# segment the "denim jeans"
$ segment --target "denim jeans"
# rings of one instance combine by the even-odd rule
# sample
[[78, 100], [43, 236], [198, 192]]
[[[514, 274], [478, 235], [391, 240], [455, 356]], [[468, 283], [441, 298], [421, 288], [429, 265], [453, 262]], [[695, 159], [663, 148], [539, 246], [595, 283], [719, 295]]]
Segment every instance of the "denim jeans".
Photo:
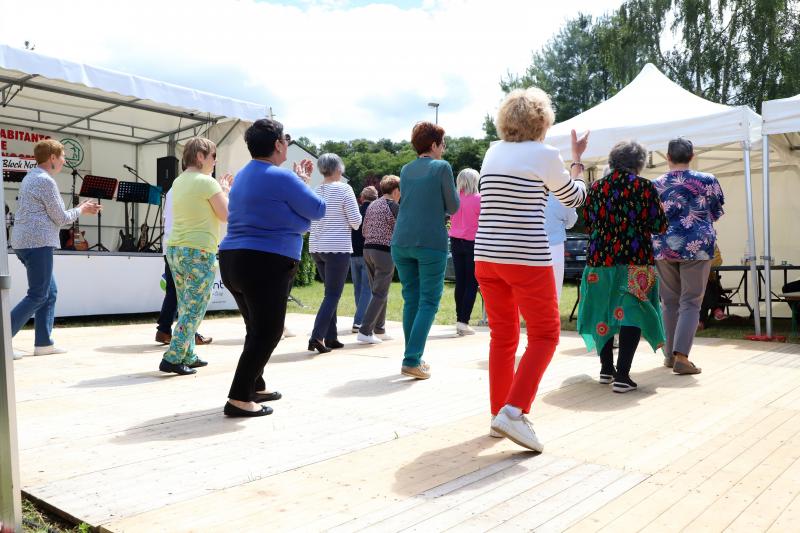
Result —
[[165, 293], [161, 309], [157, 323], [157, 330], [170, 335], [172, 334], [172, 325], [177, 316], [177, 294], [173, 277], [169, 264], [165, 255], [165, 270], [164, 274], [165, 280]]
[[371, 287], [369, 281], [368, 271], [363, 256], [350, 256], [350, 270], [354, 291], [355, 304], [356, 308], [353, 321], [353, 325], [361, 325], [363, 322], [364, 315], [371, 299]]
[[403, 314], [403, 327], [405, 342], [403, 366], [416, 367], [420, 365], [428, 334], [434, 321], [442, 296], [447, 257], [447, 251], [415, 247], [392, 246], [391, 252], [401, 282], [404, 301]]
[[26, 268], [28, 287], [27, 295], [11, 310], [11, 316], [12, 338], [23, 327], [32, 316], [34, 317], [35, 338], [34, 345], [38, 347], [52, 345], [53, 341], [51, 335], [53, 330], [55, 305], [57, 297], [57, 289], [53, 271], [53, 247], [40, 247], [15, 250], [17, 256]]
[[337, 308], [344, 286], [350, 262], [350, 255], [346, 253], [311, 253], [317, 267], [318, 272], [324, 284], [324, 297], [316, 316], [311, 337], [316, 340], [333, 341], [338, 340], [337, 325]]

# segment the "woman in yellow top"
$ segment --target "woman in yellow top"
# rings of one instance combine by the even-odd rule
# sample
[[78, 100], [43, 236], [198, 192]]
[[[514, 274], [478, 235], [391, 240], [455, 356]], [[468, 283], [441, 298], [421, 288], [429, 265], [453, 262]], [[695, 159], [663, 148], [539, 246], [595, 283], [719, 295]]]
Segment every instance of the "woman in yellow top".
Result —
[[210, 140], [196, 136], [186, 143], [182, 160], [185, 170], [173, 183], [171, 193], [173, 221], [172, 229], [167, 244], [166, 257], [174, 278], [178, 302], [178, 319], [168, 348], [158, 368], [163, 372], [170, 372], [182, 375], [194, 374], [198, 367], [206, 366], [207, 362], [198, 358], [194, 351], [196, 331], [205, 314], [210, 297], [216, 270], [216, 256], [220, 240], [220, 223], [228, 220], [228, 195], [233, 177], [227, 173], [219, 182], [211, 176], [216, 162], [216, 146]]

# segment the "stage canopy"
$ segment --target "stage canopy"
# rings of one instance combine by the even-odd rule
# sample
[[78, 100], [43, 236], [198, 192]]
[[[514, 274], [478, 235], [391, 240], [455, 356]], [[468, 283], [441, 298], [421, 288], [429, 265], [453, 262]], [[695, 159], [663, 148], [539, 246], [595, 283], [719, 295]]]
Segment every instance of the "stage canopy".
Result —
[[216, 95], [150, 79], [64, 60], [0, 44], [0, 120], [7, 124], [82, 135], [140, 145], [156, 142], [166, 142], [174, 135], [173, 142], [196, 134], [211, 125], [232, 119], [252, 122], [267, 115], [267, 106]]
[[756, 145], [760, 139], [761, 117], [747, 106], [729, 106], [708, 101], [684, 89], [665, 76], [653, 64], [647, 64], [632, 82], [611, 98], [567, 121], [554, 125], [548, 132], [546, 142], [559, 148], [565, 160], [571, 159], [570, 132], [573, 128], [579, 132], [591, 130], [589, 146], [583, 158], [589, 164], [595, 164], [602, 170], [611, 147], [620, 140], [635, 139], [644, 145], [652, 154], [646, 170], [647, 175], [663, 172], [666, 167], [665, 154], [669, 140], [678, 136], [689, 138], [698, 149], [698, 161], [702, 162], [703, 170], [722, 176], [728, 172], [741, 175], [743, 159], [741, 142], [749, 141]]

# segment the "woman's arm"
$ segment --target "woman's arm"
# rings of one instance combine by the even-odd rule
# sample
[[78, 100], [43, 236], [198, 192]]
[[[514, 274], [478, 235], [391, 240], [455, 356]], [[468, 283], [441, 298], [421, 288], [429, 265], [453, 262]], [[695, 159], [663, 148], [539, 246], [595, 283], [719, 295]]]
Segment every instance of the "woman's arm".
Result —
[[342, 208], [343, 208], [345, 216], [350, 226], [353, 230], [357, 230], [361, 226], [362, 218], [354, 192], [350, 186], [344, 185], [347, 189], [344, 199]]
[[460, 202], [458, 194], [455, 187], [455, 179], [452, 172], [452, 168], [449, 163], [445, 162], [444, 169], [442, 173], [441, 184], [441, 188], [445, 206], [445, 210], [447, 214], [452, 215], [456, 213], [460, 206]]

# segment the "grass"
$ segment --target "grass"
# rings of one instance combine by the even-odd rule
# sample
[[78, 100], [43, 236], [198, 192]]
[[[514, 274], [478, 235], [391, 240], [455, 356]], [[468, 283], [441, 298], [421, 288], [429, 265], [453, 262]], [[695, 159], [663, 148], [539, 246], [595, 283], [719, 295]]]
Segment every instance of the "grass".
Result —
[[26, 533], [89, 533], [92, 529], [88, 524], [82, 523], [76, 526], [65, 521], [40, 509], [31, 501], [23, 497], [22, 504], [23, 518], [22, 531]]
[[[752, 321], [742, 317], [733, 316], [721, 322], [712, 321], [708, 328], [698, 332], [697, 337], [743, 339], [745, 335], [754, 334]], [[307, 307], [303, 308], [293, 302], [288, 303], [287, 312], [316, 314], [323, 297], [323, 285], [320, 281], [305, 287], [295, 287], [291, 294]], [[569, 321], [569, 317], [577, 298], [576, 283], [565, 282], [560, 303], [561, 325], [563, 331], [576, 331], [576, 320]], [[435, 323], [442, 325], [455, 325], [456, 320], [453, 283], [446, 283]], [[402, 322], [402, 307], [403, 303], [399, 282], [394, 282], [390, 290], [387, 311], [387, 320]], [[347, 284], [339, 304], [338, 313], [344, 316], [352, 316], [355, 311], [352, 284]], [[791, 323], [789, 319], [777, 319], [773, 318], [773, 335], [782, 335], [787, 337], [787, 342], [800, 343], [800, 338], [790, 336]], [[471, 319], [473, 326], [481, 317], [481, 297], [478, 295]], [[762, 332], [764, 329], [764, 324], [762, 319]]]

